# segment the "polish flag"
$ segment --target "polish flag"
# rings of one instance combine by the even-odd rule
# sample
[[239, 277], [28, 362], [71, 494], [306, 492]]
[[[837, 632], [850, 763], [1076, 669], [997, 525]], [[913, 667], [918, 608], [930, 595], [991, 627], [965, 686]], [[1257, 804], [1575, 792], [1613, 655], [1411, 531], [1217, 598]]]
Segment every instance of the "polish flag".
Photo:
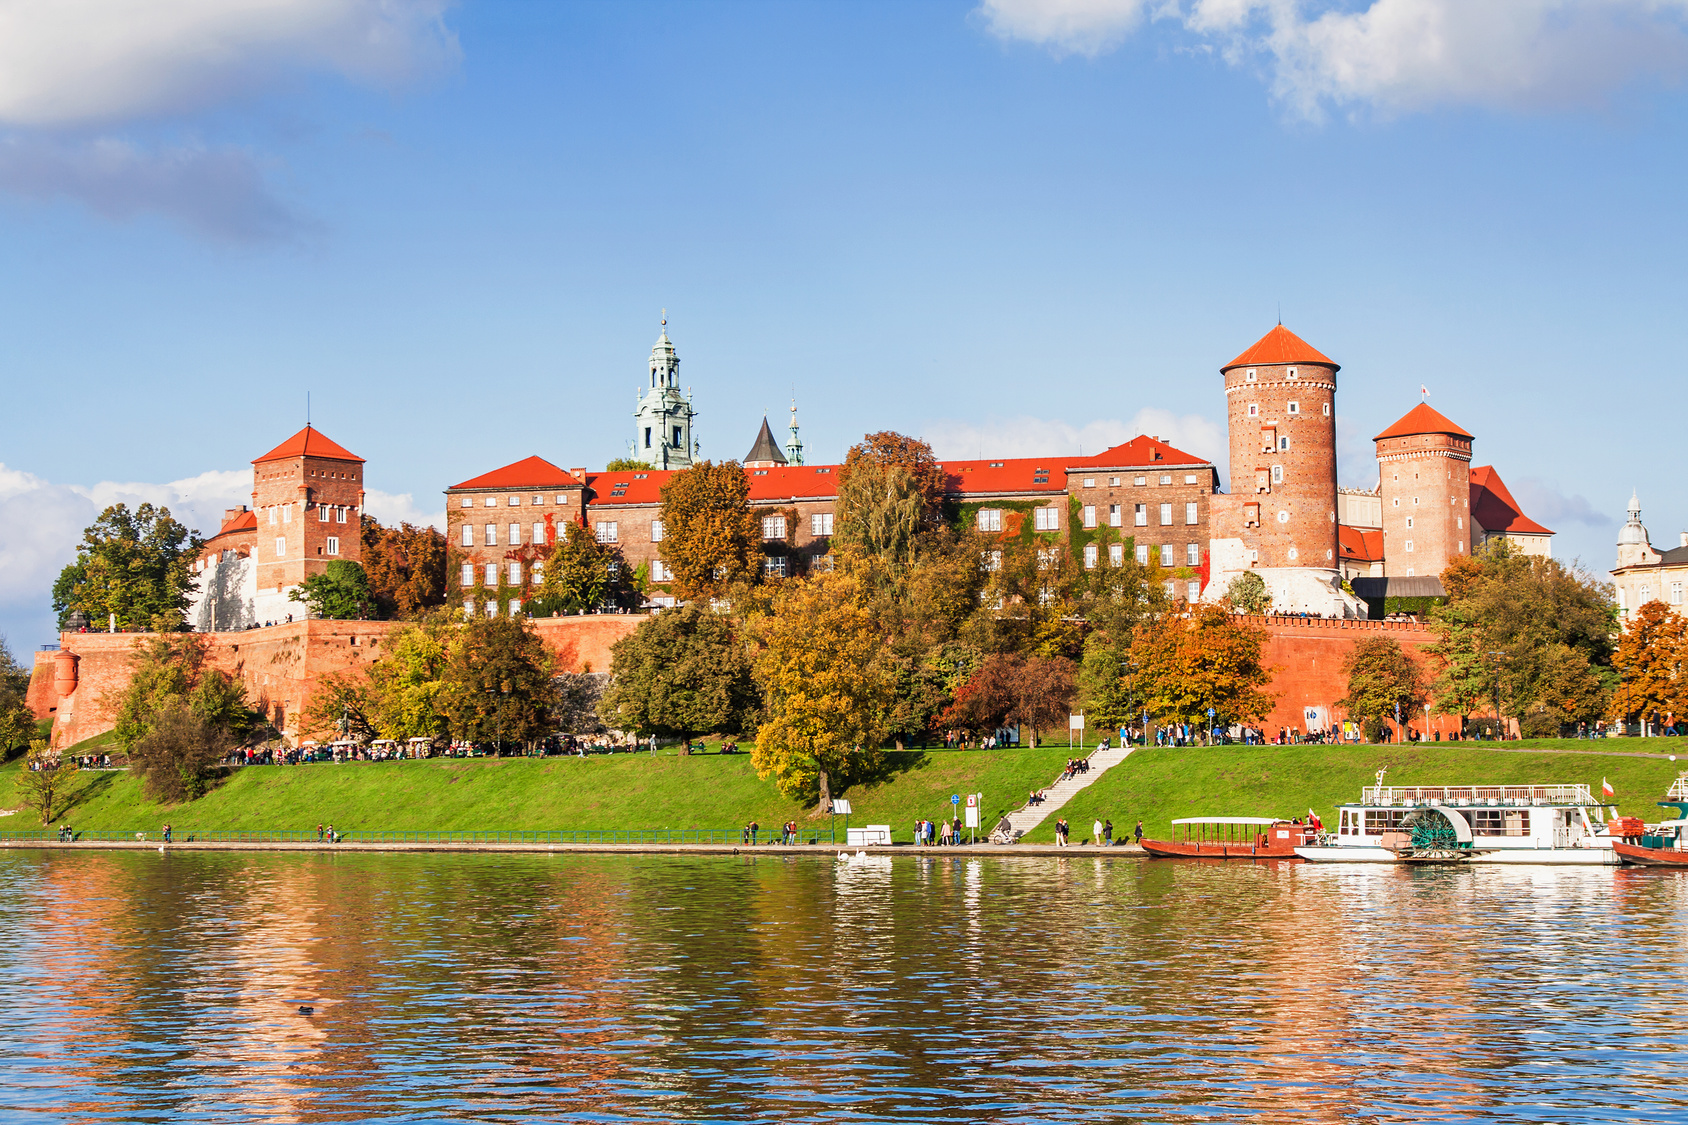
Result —
[[1427, 387], [1421, 383], [1421, 397], [1427, 398], [1429, 393]]
[[1603, 777], [1601, 789], [1603, 797], [1610, 798], [1615, 796], [1615, 791], [1608, 781]]

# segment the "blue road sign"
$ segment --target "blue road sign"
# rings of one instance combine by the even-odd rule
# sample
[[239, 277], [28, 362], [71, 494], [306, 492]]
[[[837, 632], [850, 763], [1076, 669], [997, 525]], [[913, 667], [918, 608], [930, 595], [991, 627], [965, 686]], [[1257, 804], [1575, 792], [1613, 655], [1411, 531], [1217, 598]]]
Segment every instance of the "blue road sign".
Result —
[[952, 805], [959, 805], [961, 797], [956, 793], [955, 795], [952, 795]]

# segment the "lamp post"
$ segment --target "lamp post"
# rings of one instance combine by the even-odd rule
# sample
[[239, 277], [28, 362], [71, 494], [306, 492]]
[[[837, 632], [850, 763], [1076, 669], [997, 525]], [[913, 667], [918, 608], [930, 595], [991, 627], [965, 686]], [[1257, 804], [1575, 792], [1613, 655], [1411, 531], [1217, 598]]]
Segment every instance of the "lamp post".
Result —
[[1497, 650], [1486, 653], [1492, 659], [1493, 671], [1494, 695], [1495, 733], [1497, 740], [1503, 740], [1501, 724], [1500, 701], [1500, 678], [1499, 674], [1500, 660], [1504, 658], [1505, 653]]

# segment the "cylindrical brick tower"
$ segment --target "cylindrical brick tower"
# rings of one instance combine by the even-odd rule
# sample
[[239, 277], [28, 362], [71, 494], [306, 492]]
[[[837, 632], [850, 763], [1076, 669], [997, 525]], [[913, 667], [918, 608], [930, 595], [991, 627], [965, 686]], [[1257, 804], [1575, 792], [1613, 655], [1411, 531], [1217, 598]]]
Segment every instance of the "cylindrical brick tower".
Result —
[[1336, 470], [1334, 398], [1338, 365], [1279, 324], [1222, 370], [1227, 398], [1231, 492], [1241, 510], [1241, 534], [1249, 568], [1260, 572], [1286, 568], [1337, 571]]

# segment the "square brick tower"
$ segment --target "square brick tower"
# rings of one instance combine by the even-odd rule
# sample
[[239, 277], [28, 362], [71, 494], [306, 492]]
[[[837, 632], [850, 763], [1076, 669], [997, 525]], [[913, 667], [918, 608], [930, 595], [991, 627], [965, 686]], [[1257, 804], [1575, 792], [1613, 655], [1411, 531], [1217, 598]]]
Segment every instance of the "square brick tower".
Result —
[[261, 621], [303, 616], [304, 605], [286, 600], [287, 590], [302, 584], [308, 576], [323, 572], [330, 561], [341, 559], [361, 563], [360, 536], [364, 500], [362, 460], [308, 425], [286, 441], [254, 461], [253, 509], [256, 517], [256, 617]]
[[1385, 577], [1438, 576], [1452, 562], [1468, 553], [1472, 542], [1470, 502], [1470, 467], [1473, 437], [1423, 402], [1375, 437], [1380, 476]]

